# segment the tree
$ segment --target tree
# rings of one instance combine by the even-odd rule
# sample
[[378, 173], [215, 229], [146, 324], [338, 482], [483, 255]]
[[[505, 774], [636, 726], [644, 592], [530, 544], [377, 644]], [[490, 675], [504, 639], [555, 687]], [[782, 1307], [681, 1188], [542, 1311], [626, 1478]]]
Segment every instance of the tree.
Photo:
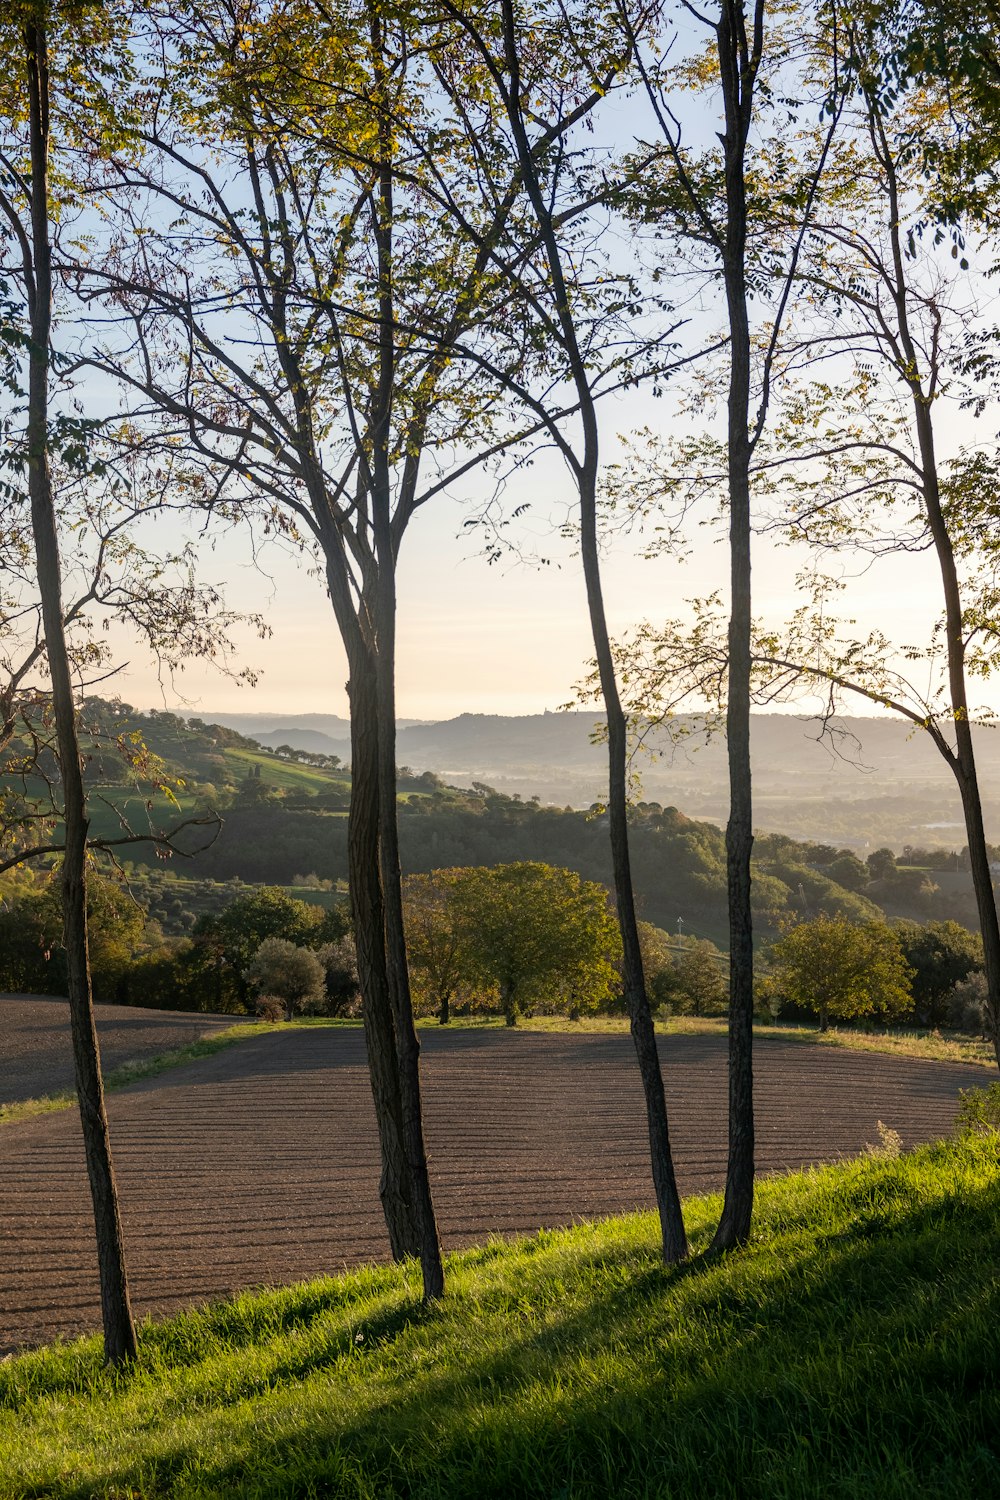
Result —
[[194, 934], [197, 943], [214, 954], [218, 965], [234, 976], [240, 1000], [245, 1002], [248, 992], [248, 971], [262, 943], [269, 938], [277, 938], [296, 946], [311, 946], [323, 937], [324, 914], [321, 908], [288, 896], [279, 887], [263, 887], [238, 897], [220, 913], [201, 917], [196, 924]]
[[879, 848], [867, 856], [866, 862], [871, 880], [882, 880], [891, 879], [896, 873], [896, 859], [894, 851], [888, 848]]
[[352, 934], [343, 931], [336, 940], [323, 942], [314, 950], [324, 969], [324, 994], [323, 1013], [333, 1015], [352, 1015], [360, 990], [356, 950]]
[[448, 1024], [450, 1017], [450, 1001], [463, 977], [462, 947], [452, 897], [457, 872], [445, 870], [428, 875], [408, 875], [403, 882], [404, 915], [407, 935], [407, 950], [412, 968], [426, 987], [436, 1006], [440, 1023]]
[[912, 989], [916, 1019], [923, 1025], [938, 1026], [948, 1023], [951, 995], [954, 987], [982, 970], [983, 948], [980, 936], [951, 920], [921, 924], [907, 921], [896, 923], [896, 929], [904, 958], [913, 972]]
[[719, 950], [709, 941], [701, 938], [686, 942], [676, 962], [676, 989], [679, 996], [689, 1004], [695, 1016], [724, 1012], [728, 997], [725, 970], [720, 963]]
[[261, 943], [245, 973], [245, 979], [249, 988], [260, 998], [273, 997], [281, 1000], [285, 1009], [285, 1019], [290, 1022], [295, 1013], [323, 1000], [325, 990], [325, 969], [320, 957], [311, 950], [277, 937], [268, 937]]
[[[537, 419], [511, 426], [496, 367], [545, 363], [544, 344], [525, 335], [491, 261], [520, 200], [519, 171], [493, 145], [463, 139], [463, 109], [446, 114], [440, 72], [449, 66], [438, 20], [370, 3], [334, 13], [321, 4], [277, 8], [262, 0], [235, 7], [166, 4], [143, 6], [133, 95], [123, 113], [140, 120], [130, 151], [111, 157], [101, 185], [120, 240], [79, 270], [119, 322], [100, 363], [156, 413], [164, 448], [183, 447], [205, 503], [265, 514], [264, 526], [305, 541], [318, 555], [348, 661], [353, 770], [348, 835], [351, 895], [371, 1078], [382, 1153], [380, 1192], [394, 1255], [420, 1254], [428, 1298], [441, 1294], [443, 1276], [422, 1132], [417, 1041], [408, 988], [396, 818], [395, 723], [396, 566], [404, 535], [416, 512], [454, 481], [539, 431]], [[476, 196], [484, 155], [507, 176], [498, 193]], [[463, 214], [470, 233], [457, 236], [438, 211], [443, 203]], [[163, 208], [163, 234], [150, 222], [149, 197]], [[490, 356], [481, 356], [482, 328], [492, 318]]]
[[[53, 290], [52, 265], [52, 207], [49, 168], [52, 93], [50, 83], [49, 6], [46, 0], [27, 0], [6, 9], [3, 43], [18, 96], [7, 116], [11, 124], [27, 117], [27, 137], [3, 163], [7, 180], [0, 192], [0, 207], [21, 248], [20, 270], [30, 325], [27, 414], [23, 449], [30, 501], [32, 538], [44, 631], [45, 657], [51, 682], [62, 790], [65, 846], [61, 866], [62, 910], [76, 1085], [95, 1222], [106, 1357], [114, 1365], [126, 1364], [136, 1356], [136, 1335], [131, 1311], [123, 1236], [93, 1011], [87, 931], [87, 815], [70, 653], [67, 645], [56, 502], [52, 480], [49, 396]], [[84, 23], [83, 8], [69, 5], [56, 21], [57, 32]]]
[[604, 888], [571, 872], [538, 863], [521, 863], [450, 872], [450, 898], [466, 977], [484, 986], [497, 986], [507, 1026], [515, 1026], [519, 1015], [544, 997], [558, 998], [573, 1012], [592, 1008], [609, 997], [615, 986], [615, 963], [620, 960], [620, 940]]
[[[498, 27], [494, 8], [460, 6], [445, 0], [446, 9], [468, 37], [473, 55], [489, 79], [498, 114], [509, 135], [521, 183], [534, 219], [534, 234], [544, 253], [544, 276], [524, 276], [521, 246], [504, 267], [513, 300], [530, 309], [537, 323], [533, 337], [556, 352], [561, 368], [540, 399], [526, 392], [520, 376], [506, 385], [527, 400], [570, 471], [578, 497], [580, 546], [601, 699], [605, 708], [608, 751], [608, 811], [617, 916], [622, 946], [622, 981], [645, 1101], [653, 1181], [661, 1227], [662, 1257], [670, 1264], [686, 1257], [687, 1243], [671, 1153], [666, 1102], [645, 977], [632, 881], [627, 808], [627, 726], [616, 677], [601, 576], [597, 502], [601, 449], [597, 402], [613, 371], [614, 385], [638, 381], [642, 343], [621, 313], [638, 314], [634, 278], [590, 267], [589, 243], [599, 237], [582, 213], [611, 201], [604, 164], [587, 176], [566, 146], [571, 126], [588, 119], [600, 100], [625, 81], [635, 41], [621, 34], [614, 6], [598, 15], [593, 6], [542, 5], [527, 20], [510, 0], [501, 0]], [[651, 364], [659, 377], [671, 366], [667, 333]], [[579, 416], [579, 434], [575, 442], [565, 431], [567, 415]], [[575, 397], [567, 413], [563, 387]]]
[[[753, 461], [768, 420], [779, 340], [840, 108], [837, 74], [823, 76], [821, 109], [830, 117], [814, 160], [801, 161], [784, 147], [804, 100], [816, 87], [815, 75], [796, 81], [803, 97], [796, 102], [779, 11], [764, 0], [722, 0], [707, 9], [684, 3], [684, 25], [697, 27], [696, 52], [675, 63], [672, 45], [643, 49], [639, 29], [625, 1], [618, 7], [632, 45], [667, 163], [666, 181], [658, 158], [637, 178], [632, 203], [636, 218], [681, 242], [681, 253], [707, 253], [722, 284], [728, 335], [725, 341], [725, 438], [720, 484], [727, 516], [730, 564], [724, 711], [731, 803], [726, 831], [730, 962], [729, 1051], [729, 1148], [724, 1204], [712, 1249], [725, 1250], [744, 1244], [751, 1230], [754, 1185], [753, 1040], [752, 790], [750, 742], [752, 667], [751, 561]], [[670, 91], [690, 88], [692, 79], [714, 92], [712, 107], [722, 116], [719, 144], [699, 154], [685, 140]], [[762, 107], [772, 111], [779, 98], [786, 114], [777, 151], [759, 146]], [[754, 329], [750, 303], [764, 291], [773, 295], [768, 325]]]
[[770, 948], [771, 978], [776, 992], [791, 1003], [818, 1014], [821, 1032], [827, 1030], [830, 1020], [848, 1020], [878, 1012], [889, 1016], [906, 1014], [912, 1007], [911, 970], [904, 957], [898, 935], [884, 923], [852, 924], [842, 918], [822, 916], [794, 928]]

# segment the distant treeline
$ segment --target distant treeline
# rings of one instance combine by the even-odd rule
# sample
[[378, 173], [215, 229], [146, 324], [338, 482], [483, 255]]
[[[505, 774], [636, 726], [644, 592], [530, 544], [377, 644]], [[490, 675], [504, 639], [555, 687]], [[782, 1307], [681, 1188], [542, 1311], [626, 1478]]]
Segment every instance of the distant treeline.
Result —
[[[612, 883], [606, 824], [602, 812], [544, 807], [483, 788], [467, 793], [438, 788], [423, 794], [415, 792], [399, 807], [403, 869], [411, 873], [530, 860], [573, 870], [585, 879]], [[821, 911], [867, 920], [880, 914], [887, 899], [897, 912], [917, 916], [936, 915], [933, 884], [921, 870], [899, 868], [889, 850], [877, 851], [867, 863], [829, 845], [798, 843], [781, 835], [759, 835], [755, 845], [754, 899], [762, 936], [773, 935], [787, 918], [805, 919]], [[633, 874], [644, 918], [662, 927], [726, 941], [726, 883], [724, 837], [717, 825], [691, 820], [675, 808], [644, 802], [633, 809]], [[347, 877], [346, 818], [316, 809], [264, 804], [230, 809], [216, 843], [184, 869], [184, 873], [220, 881], [289, 885], [305, 870], [334, 883]]]

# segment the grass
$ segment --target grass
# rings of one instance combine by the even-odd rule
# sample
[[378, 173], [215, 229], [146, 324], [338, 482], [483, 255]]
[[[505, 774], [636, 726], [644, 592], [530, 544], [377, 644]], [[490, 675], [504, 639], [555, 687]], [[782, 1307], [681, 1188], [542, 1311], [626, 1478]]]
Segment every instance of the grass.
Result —
[[[450, 1256], [446, 1299], [423, 1309], [413, 1267], [367, 1269], [334, 1279], [240, 1298], [143, 1328], [140, 1367], [124, 1377], [104, 1371], [96, 1338], [22, 1355], [0, 1366], [0, 1496], [277, 1500], [329, 1496], [352, 1500], [462, 1500], [510, 1496], [541, 1500], [730, 1500], [947, 1500], [1000, 1493], [1000, 1296], [995, 1245], [1000, 1186], [995, 1134], [939, 1144], [896, 1159], [865, 1159], [762, 1183], [752, 1244], [742, 1253], [669, 1271], [659, 1266], [653, 1217], [636, 1215]], [[704, 1250], [719, 1210], [717, 1198], [685, 1205], [693, 1245]]]
[[[990, 1042], [969, 1036], [959, 1035], [942, 1036], [939, 1031], [867, 1031], [831, 1028], [822, 1034], [815, 1025], [756, 1023], [754, 1030], [756, 1040], [775, 1039], [901, 1056], [917, 1059], [967, 1063], [996, 1070], [996, 1057]], [[623, 1034], [629, 1031], [628, 1018], [612, 1016], [589, 1016], [576, 1021], [557, 1015], [537, 1015], [519, 1019], [518, 1029], [524, 1031], [575, 1034]], [[659, 1035], [724, 1034], [727, 1027], [726, 1018], [682, 1016], [655, 1021], [655, 1029]], [[454, 1027], [503, 1029], [504, 1023], [501, 1017], [457, 1017], [448, 1024]], [[419, 1027], [437, 1028], [438, 1022], [432, 1017], [422, 1017], [417, 1023]]]

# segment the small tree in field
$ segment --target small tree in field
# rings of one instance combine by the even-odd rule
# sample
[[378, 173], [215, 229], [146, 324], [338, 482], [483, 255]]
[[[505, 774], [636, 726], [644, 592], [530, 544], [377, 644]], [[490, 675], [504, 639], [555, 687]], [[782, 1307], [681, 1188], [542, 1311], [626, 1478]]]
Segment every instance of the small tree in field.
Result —
[[435, 1003], [440, 1023], [447, 1024], [450, 1019], [450, 1001], [463, 979], [460, 935], [452, 902], [453, 871], [438, 871], [431, 874], [406, 876], [403, 883], [403, 897], [408, 957], [413, 977]]
[[695, 939], [685, 944], [683, 953], [677, 958], [675, 987], [677, 998], [685, 1010], [689, 1007], [696, 1017], [712, 1014], [724, 1014], [728, 1004], [728, 972], [719, 959], [719, 950], [707, 939]]
[[310, 1004], [321, 1003], [325, 994], [325, 969], [319, 957], [309, 949], [301, 948], [286, 940], [272, 937], [265, 940], [259, 947], [246, 976], [250, 988], [260, 997], [275, 997], [284, 1004], [286, 1020], [291, 1021], [295, 1013]]
[[473, 982], [498, 988], [507, 1026], [514, 1026], [524, 1009], [545, 996], [558, 996], [575, 1015], [608, 999], [615, 988], [621, 951], [619, 930], [608, 908], [608, 893], [602, 885], [585, 881], [573, 872], [530, 861], [487, 868], [474, 868], [453, 872], [452, 899], [465, 974]]
[[884, 923], [875, 921], [854, 926], [843, 917], [822, 916], [791, 929], [770, 951], [774, 989], [792, 1003], [819, 1015], [821, 1032], [827, 1030], [830, 1020], [848, 1020], [878, 1012], [901, 1017], [912, 1008], [911, 982], [913, 973], [903, 956], [898, 935]]

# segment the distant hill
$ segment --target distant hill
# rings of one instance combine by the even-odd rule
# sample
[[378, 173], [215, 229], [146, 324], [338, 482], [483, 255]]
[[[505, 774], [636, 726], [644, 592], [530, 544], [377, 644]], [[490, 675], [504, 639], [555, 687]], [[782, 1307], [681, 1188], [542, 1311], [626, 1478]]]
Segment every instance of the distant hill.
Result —
[[[786, 713], [753, 716], [752, 745], [756, 826], [763, 829], [840, 844], [859, 850], [887, 845], [898, 850], [907, 844], [961, 847], [964, 841], [960, 803], [954, 781], [928, 737], [893, 717], [837, 719], [832, 736], [819, 743], [817, 722]], [[605, 795], [605, 750], [591, 739], [599, 718], [591, 711], [523, 716], [465, 714], [442, 722], [399, 722], [396, 760], [419, 772], [432, 770], [454, 785], [485, 783], [510, 794], [538, 795], [544, 803], [585, 807]], [[682, 808], [690, 815], [724, 823], [728, 799], [725, 743], [721, 735], [706, 745], [693, 733], [690, 719], [675, 722], [678, 739], [656, 733], [634, 761], [645, 797]], [[222, 715], [215, 718], [270, 745], [284, 743], [350, 758], [348, 722], [329, 715], [262, 716]], [[1000, 843], [1000, 734], [981, 728], [977, 740], [989, 837]], [[330, 738], [322, 746], [311, 737], [318, 732]]]
[[[221, 811], [223, 823], [206, 849], [203, 829], [190, 828], [180, 842], [197, 856], [170, 867], [198, 879], [280, 884], [339, 882], [345, 878], [349, 778], [322, 753], [308, 750], [276, 756], [236, 728], [161, 712], [141, 714], [123, 704], [90, 699], [82, 715], [90, 740], [87, 767], [93, 831], [114, 835], [123, 811], [135, 829], [168, 827], [197, 809]], [[464, 761], [475, 787], [463, 792], [429, 770], [400, 778], [400, 837], [404, 871], [413, 871], [534, 859], [574, 869], [587, 878], [612, 882], [606, 815], [573, 809], [490, 788], [497, 765], [526, 764], [534, 754], [540, 767], [566, 764], [599, 787], [603, 749], [588, 742], [589, 714], [509, 720], [466, 715], [442, 725], [408, 725], [400, 731], [401, 758]], [[952, 861], [935, 860], [928, 877], [918, 859], [894, 876], [875, 879], [838, 838], [799, 842], [777, 832], [759, 834], [755, 847], [754, 898], [760, 936], [775, 932], [790, 917], [840, 910], [862, 918], [880, 908], [894, 915], [973, 920], [968, 875]], [[633, 875], [644, 917], [663, 927], [726, 941], [726, 878], [724, 840], [717, 821], [690, 816], [675, 780], [668, 800], [646, 796], [633, 809]], [[152, 794], [132, 778], [121, 759], [121, 746], [135, 733], [163, 761], [174, 790]], [[787, 716], [783, 724], [764, 719], [759, 729], [772, 733], [775, 761], [761, 780], [767, 786], [788, 789], [792, 780], [776, 761], [802, 727]], [[670, 772], [724, 774], [722, 747], [713, 743], [701, 756], [678, 756]], [[161, 853], [149, 844], [130, 847], [129, 859], [162, 870]], [[895, 768], [896, 788], [903, 784], [905, 763]], [[278, 725], [282, 745], [294, 725]], [[797, 754], [819, 753], [807, 743]], [[871, 829], [859, 820], [854, 832]], [[899, 749], [890, 739], [886, 755]]]

